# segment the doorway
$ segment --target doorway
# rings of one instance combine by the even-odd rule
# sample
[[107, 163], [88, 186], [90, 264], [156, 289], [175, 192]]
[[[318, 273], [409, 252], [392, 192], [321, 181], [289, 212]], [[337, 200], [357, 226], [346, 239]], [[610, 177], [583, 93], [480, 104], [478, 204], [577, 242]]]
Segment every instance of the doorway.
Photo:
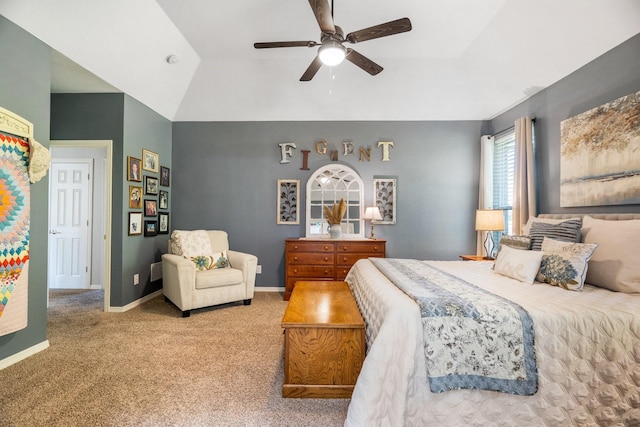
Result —
[[[111, 247], [112, 172], [112, 141], [74, 140], [59, 141], [51, 140], [50, 144], [51, 158], [51, 170], [49, 192], [49, 264], [47, 281], [49, 290], [58, 288], [104, 289], [104, 311], [110, 311]], [[67, 205], [78, 211], [68, 217], [74, 219], [65, 221], [79, 223], [86, 233], [87, 244], [82, 242], [83, 235], [71, 237], [72, 230], [68, 229], [64, 233], [58, 228], [59, 222], [56, 218], [60, 213], [66, 197]], [[70, 183], [61, 185], [68, 196], [61, 197], [58, 182], [59, 175]], [[82, 217], [82, 209], [88, 204], [86, 218]], [[88, 203], [73, 203], [74, 198], [78, 200], [83, 199]], [[88, 190], [82, 187], [82, 180], [89, 185]], [[62, 238], [64, 234], [70, 234], [68, 239]], [[66, 250], [66, 256], [58, 252]], [[59, 262], [52, 266], [51, 262]]]

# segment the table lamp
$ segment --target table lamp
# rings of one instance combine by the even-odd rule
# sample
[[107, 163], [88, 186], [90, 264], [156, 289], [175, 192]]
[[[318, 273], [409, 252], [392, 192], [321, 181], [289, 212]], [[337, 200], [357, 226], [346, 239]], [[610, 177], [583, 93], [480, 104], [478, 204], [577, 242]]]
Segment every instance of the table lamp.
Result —
[[376, 206], [373, 207], [367, 207], [363, 216], [364, 221], [365, 220], [369, 220], [371, 225], [370, 239], [374, 239], [374, 221], [377, 220], [382, 220], [382, 216], [381, 216], [379, 208]]
[[504, 231], [504, 217], [503, 210], [499, 209], [493, 210], [479, 210], [476, 211], [475, 229], [478, 231], [487, 231], [484, 242], [484, 246], [487, 257], [492, 257], [494, 248], [494, 243], [492, 235], [493, 231]]

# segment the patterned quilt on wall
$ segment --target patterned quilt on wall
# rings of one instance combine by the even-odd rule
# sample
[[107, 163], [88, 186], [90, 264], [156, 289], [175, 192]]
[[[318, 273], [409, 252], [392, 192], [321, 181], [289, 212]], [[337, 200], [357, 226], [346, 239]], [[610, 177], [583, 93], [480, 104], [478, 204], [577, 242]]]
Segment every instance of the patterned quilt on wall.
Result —
[[26, 140], [6, 134], [0, 132], [0, 336], [14, 332], [27, 326], [28, 265], [29, 255], [30, 207], [30, 198], [29, 177], [27, 168], [29, 161], [29, 144]]

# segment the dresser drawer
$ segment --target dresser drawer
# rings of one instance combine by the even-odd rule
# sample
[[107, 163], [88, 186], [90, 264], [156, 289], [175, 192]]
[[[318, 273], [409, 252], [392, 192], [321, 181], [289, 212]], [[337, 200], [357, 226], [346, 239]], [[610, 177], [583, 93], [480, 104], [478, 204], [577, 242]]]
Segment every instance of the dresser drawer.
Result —
[[303, 242], [287, 243], [287, 252], [325, 252], [334, 253], [334, 242], [328, 242], [326, 243], [322, 242]]
[[347, 242], [344, 241], [337, 243], [337, 253], [378, 253], [384, 255], [385, 251], [385, 244], [382, 242]]
[[288, 253], [286, 257], [287, 265], [298, 265], [302, 264], [319, 265], [334, 265], [334, 253], [325, 253], [303, 252], [299, 252], [297, 253]]
[[383, 254], [375, 253], [341, 253], [337, 254], [337, 258], [336, 263], [340, 266], [351, 266], [357, 261], [364, 258], [368, 258], [383, 257]]
[[314, 277], [321, 278], [325, 279], [334, 277], [335, 270], [333, 265], [321, 266], [317, 266], [301, 265], [299, 266], [287, 266], [286, 272], [287, 276], [294, 277]]

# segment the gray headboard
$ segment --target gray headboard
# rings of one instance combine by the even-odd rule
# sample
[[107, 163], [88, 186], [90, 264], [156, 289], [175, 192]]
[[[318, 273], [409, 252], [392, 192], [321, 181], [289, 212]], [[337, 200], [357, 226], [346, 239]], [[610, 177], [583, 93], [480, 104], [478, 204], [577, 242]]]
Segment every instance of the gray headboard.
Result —
[[573, 214], [539, 214], [538, 217], [541, 218], [556, 219], [560, 219], [582, 217], [588, 215], [592, 217], [597, 219], [614, 220], [629, 220], [640, 219], [640, 213], [622, 213], [616, 214], [612, 213], [604, 214], [593, 214], [589, 213], [587, 214], [575, 213]]

